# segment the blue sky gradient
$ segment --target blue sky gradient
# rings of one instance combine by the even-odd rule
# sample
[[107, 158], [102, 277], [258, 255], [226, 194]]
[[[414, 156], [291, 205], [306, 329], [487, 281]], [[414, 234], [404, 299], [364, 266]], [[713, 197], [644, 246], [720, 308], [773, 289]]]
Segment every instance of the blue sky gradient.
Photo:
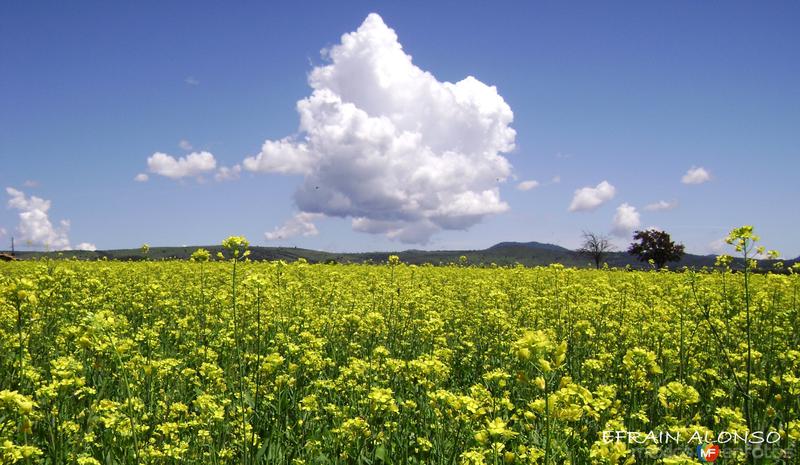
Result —
[[[325, 218], [316, 223], [320, 234], [268, 242], [263, 235], [296, 213], [292, 195], [303, 178], [293, 175], [243, 173], [239, 180], [229, 182], [174, 180], [152, 175], [146, 184], [132, 181], [155, 151], [183, 155], [179, 140], [188, 140], [196, 150], [212, 151], [219, 163], [230, 166], [258, 152], [265, 139], [278, 139], [298, 131], [297, 101], [310, 94], [306, 79], [313, 66], [325, 63], [319, 51], [338, 43], [342, 34], [356, 29], [370, 12], [378, 12], [417, 65], [443, 81], [456, 82], [470, 75], [496, 88], [514, 112], [517, 148], [507, 156], [516, 177], [500, 185], [500, 194], [511, 208], [465, 231], [443, 231], [420, 249], [483, 248], [504, 240], [552, 242], [575, 248], [582, 230], [611, 232], [615, 208], [625, 201], [639, 210], [642, 227], [661, 226], [694, 253], [716, 253], [714, 243], [739, 224], [754, 224], [767, 245], [788, 257], [800, 255], [798, 200], [800, 192], [800, 3], [796, 2], [500, 2], [313, 2], [274, 4], [263, 2], [5, 2], [0, 8], [0, 184], [52, 201], [50, 220], [70, 219], [70, 241], [94, 243], [100, 249], [161, 245], [212, 244], [231, 234], [245, 234], [255, 245], [286, 245], [340, 251], [403, 249], [413, 247], [373, 234], [352, 231], [349, 219]], [[614, 199], [591, 212], [567, 212], [574, 190], [605, 180], [617, 187]], [[7, 208], [4, 190], [0, 226], [5, 229], [4, 244], [19, 222], [17, 209]], [[702, 166], [711, 173], [711, 181], [695, 185], [681, 184], [681, 178], [691, 166]], [[645, 211], [645, 205], [661, 200], [676, 201], [677, 207], [668, 211]], [[535, 179], [541, 184], [528, 192], [515, 189], [517, 181]]]

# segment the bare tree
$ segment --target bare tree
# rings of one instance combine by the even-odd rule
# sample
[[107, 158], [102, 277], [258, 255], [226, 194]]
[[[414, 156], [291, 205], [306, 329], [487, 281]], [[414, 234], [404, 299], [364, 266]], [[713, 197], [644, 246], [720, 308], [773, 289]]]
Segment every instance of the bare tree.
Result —
[[599, 269], [604, 258], [611, 252], [615, 250], [615, 248], [608, 237], [590, 232], [584, 231], [582, 235], [583, 239], [582, 247], [577, 250], [579, 254], [590, 257], [594, 262], [597, 269]]

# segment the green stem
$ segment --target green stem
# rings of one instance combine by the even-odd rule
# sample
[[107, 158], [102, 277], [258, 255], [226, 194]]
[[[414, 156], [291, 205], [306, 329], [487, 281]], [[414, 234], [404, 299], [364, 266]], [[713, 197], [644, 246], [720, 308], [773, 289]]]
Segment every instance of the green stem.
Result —
[[244, 395], [244, 367], [241, 353], [239, 328], [237, 310], [236, 285], [236, 279], [237, 259], [234, 255], [233, 261], [232, 280], [232, 303], [234, 330], [235, 348], [239, 374], [239, 401], [241, 420], [241, 431], [243, 455], [243, 464], [247, 465], [248, 461], [248, 456], [249, 446], [246, 442], [246, 421]]

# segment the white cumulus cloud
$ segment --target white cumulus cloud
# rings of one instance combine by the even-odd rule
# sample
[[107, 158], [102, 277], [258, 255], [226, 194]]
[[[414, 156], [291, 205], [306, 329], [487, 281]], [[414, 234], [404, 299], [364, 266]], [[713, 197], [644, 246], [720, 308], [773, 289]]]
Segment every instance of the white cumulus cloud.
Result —
[[139, 173], [134, 177], [134, 181], [139, 182], [146, 182], [149, 180], [149, 176], [145, 173]]
[[178, 144], [179, 148], [184, 149], [182, 150], [188, 151], [192, 150], [193, 146], [192, 145], [189, 141], [185, 139], [181, 139]]
[[73, 250], [90, 251], [96, 251], [97, 249], [96, 245], [91, 243], [86, 242], [82, 242], [75, 246]]
[[267, 240], [276, 240], [285, 239], [298, 236], [313, 236], [318, 234], [318, 230], [313, 222], [316, 218], [320, 218], [324, 215], [304, 212], [300, 212], [288, 220], [281, 226], [276, 228], [271, 232], [264, 233]]
[[573, 198], [568, 211], [589, 211], [597, 208], [614, 197], [615, 193], [615, 187], [606, 181], [603, 181], [594, 187], [585, 187], [575, 190]]
[[322, 53], [328, 64], [313, 68], [308, 79], [312, 94], [296, 103], [300, 119], [298, 135], [278, 140], [267, 140], [259, 153], [242, 161], [244, 169], [255, 172], [298, 174], [304, 179], [293, 197], [301, 212], [352, 219], [355, 230], [385, 235], [407, 242], [425, 242], [439, 230], [467, 229], [489, 215], [506, 211], [509, 207], [500, 197], [498, 184], [510, 176], [512, 167], [502, 154], [514, 149], [513, 111], [495, 89], [470, 76], [456, 83], [438, 81], [432, 74], [417, 67], [403, 49], [394, 30], [390, 29], [377, 14], [370, 14], [356, 31], [343, 35], [340, 43]]
[[687, 172], [681, 179], [681, 182], [685, 184], [701, 184], [710, 180], [711, 176], [709, 172], [704, 168], [692, 166]]
[[176, 158], [170, 155], [159, 152], [155, 153], [147, 159], [148, 168], [150, 172], [173, 179], [178, 179], [186, 177], [198, 177], [215, 169], [217, 164], [213, 154], [204, 151], [202, 152], [194, 152], [182, 157]]
[[17, 230], [19, 241], [33, 247], [41, 247], [51, 250], [62, 250], [71, 248], [68, 236], [69, 228], [69, 221], [63, 220], [56, 227], [50, 222], [48, 211], [51, 206], [51, 202], [35, 196], [26, 196], [23, 192], [7, 186], [6, 191], [10, 198], [7, 203], [9, 207], [20, 211]]
[[648, 211], [660, 211], [671, 210], [677, 207], [677, 202], [674, 201], [670, 202], [662, 200], [647, 205], [643, 208]]
[[526, 191], [531, 190], [539, 186], [539, 182], [535, 180], [527, 180], [521, 182], [517, 185], [517, 189], [522, 191]]
[[632, 206], [627, 203], [623, 203], [617, 207], [616, 212], [613, 218], [613, 226], [612, 233], [617, 236], [624, 237], [628, 236], [632, 231], [640, 226], [640, 215], [634, 206]]

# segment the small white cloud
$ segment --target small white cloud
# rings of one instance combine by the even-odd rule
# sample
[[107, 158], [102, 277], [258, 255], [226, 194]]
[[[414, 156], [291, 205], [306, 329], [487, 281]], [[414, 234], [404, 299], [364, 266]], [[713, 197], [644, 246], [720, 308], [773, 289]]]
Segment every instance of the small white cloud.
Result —
[[539, 186], [540, 184], [538, 181], [534, 180], [528, 180], [520, 182], [517, 186], [517, 189], [523, 191], [527, 191], [535, 188]]
[[181, 139], [178, 144], [179, 148], [184, 149], [182, 150], [188, 151], [192, 150], [193, 146], [192, 145], [188, 140], [184, 139]]
[[184, 157], [176, 158], [164, 153], [158, 152], [155, 153], [147, 159], [148, 168], [150, 172], [173, 179], [179, 179], [185, 177], [199, 177], [203, 174], [213, 171], [216, 167], [216, 161], [212, 153], [205, 152], [193, 152]]
[[51, 202], [35, 196], [28, 197], [23, 192], [7, 186], [6, 191], [10, 198], [8, 202], [9, 207], [19, 210], [19, 223], [17, 229], [19, 239], [24, 243], [36, 247], [42, 247], [52, 250], [62, 250], [70, 248], [68, 233], [70, 224], [68, 220], [62, 220], [56, 228], [49, 219], [48, 211], [51, 206]]
[[220, 182], [225, 181], [230, 181], [238, 179], [240, 176], [242, 169], [241, 165], [237, 164], [232, 167], [228, 167], [224, 166], [220, 167], [215, 175], [215, 180]]
[[558, 159], [568, 159], [572, 158], [572, 154], [567, 153], [558, 152], [555, 157]]
[[692, 166], [687, 172], [681, 179], [681, 182], [685, 184], [701, 184], [710, 180], [711, 176], [709, 172], [704, 168]]
[[34, 180], [25, 180], [23, 184], [24, 187], [33, 188], [39, 187], [40, 183], [38, 181]]
[[662, 200], [657, 201], [659, 202], [652, 203], [645, 206], [644, 209], [648, 211], [660, 211], [671, 210], [677, 207], [677, 202], [675, 201], [670, 202]]
[[617, 207], [616, 212], [613, 218], [613, 226], [612, 233], [617, 236], [622, 237], [628, 236], [632, 231], [640, 226], [640, 215], [634, 206], [632, 206], [627, 203], [624, 203]]
[[82, 242], [75, 246], [73, 250], [90, 251], [96, 251], [97, 249], [96, 245], [91, 243], [86, 242]]
[[139, 173], [134, 177], [134, 181], [139, 182], [146, 182], [149, 180], [149, 176], [147, 174], [143, 173]]
[[1, 227], [0, 228], [0, 237], [2, 237], [6, 235], [7, 234], [7, 230], [5, 228]]
[[615, 187], [606, 181], [603, 181], [595, 187], [585, 187], [575, 190], [573, 199], [569, 207], [569, 211], [587, 211], [594, 210], [614, 197], [615, 193]]
[[192, 76], [189, 76], [185, 78], [184, 82], [189, 85], [192, 86], [196, 86], [200, 84], [199, 80]]
[[553, 184], [557, 184], [561, 182], [561, 177], [557, 175], [551, 179], [551, 183]]
[[276, 228], [271, 232], [265, 232], [265, 238], [270, 241], [284, 239], [299, 236], [314, 236], [318, 234], [318, 230], [313, 222], [314, 220], [322, 217], [323, 215], [319, 214], [300, 212], [288, 220], [281, 226]]

